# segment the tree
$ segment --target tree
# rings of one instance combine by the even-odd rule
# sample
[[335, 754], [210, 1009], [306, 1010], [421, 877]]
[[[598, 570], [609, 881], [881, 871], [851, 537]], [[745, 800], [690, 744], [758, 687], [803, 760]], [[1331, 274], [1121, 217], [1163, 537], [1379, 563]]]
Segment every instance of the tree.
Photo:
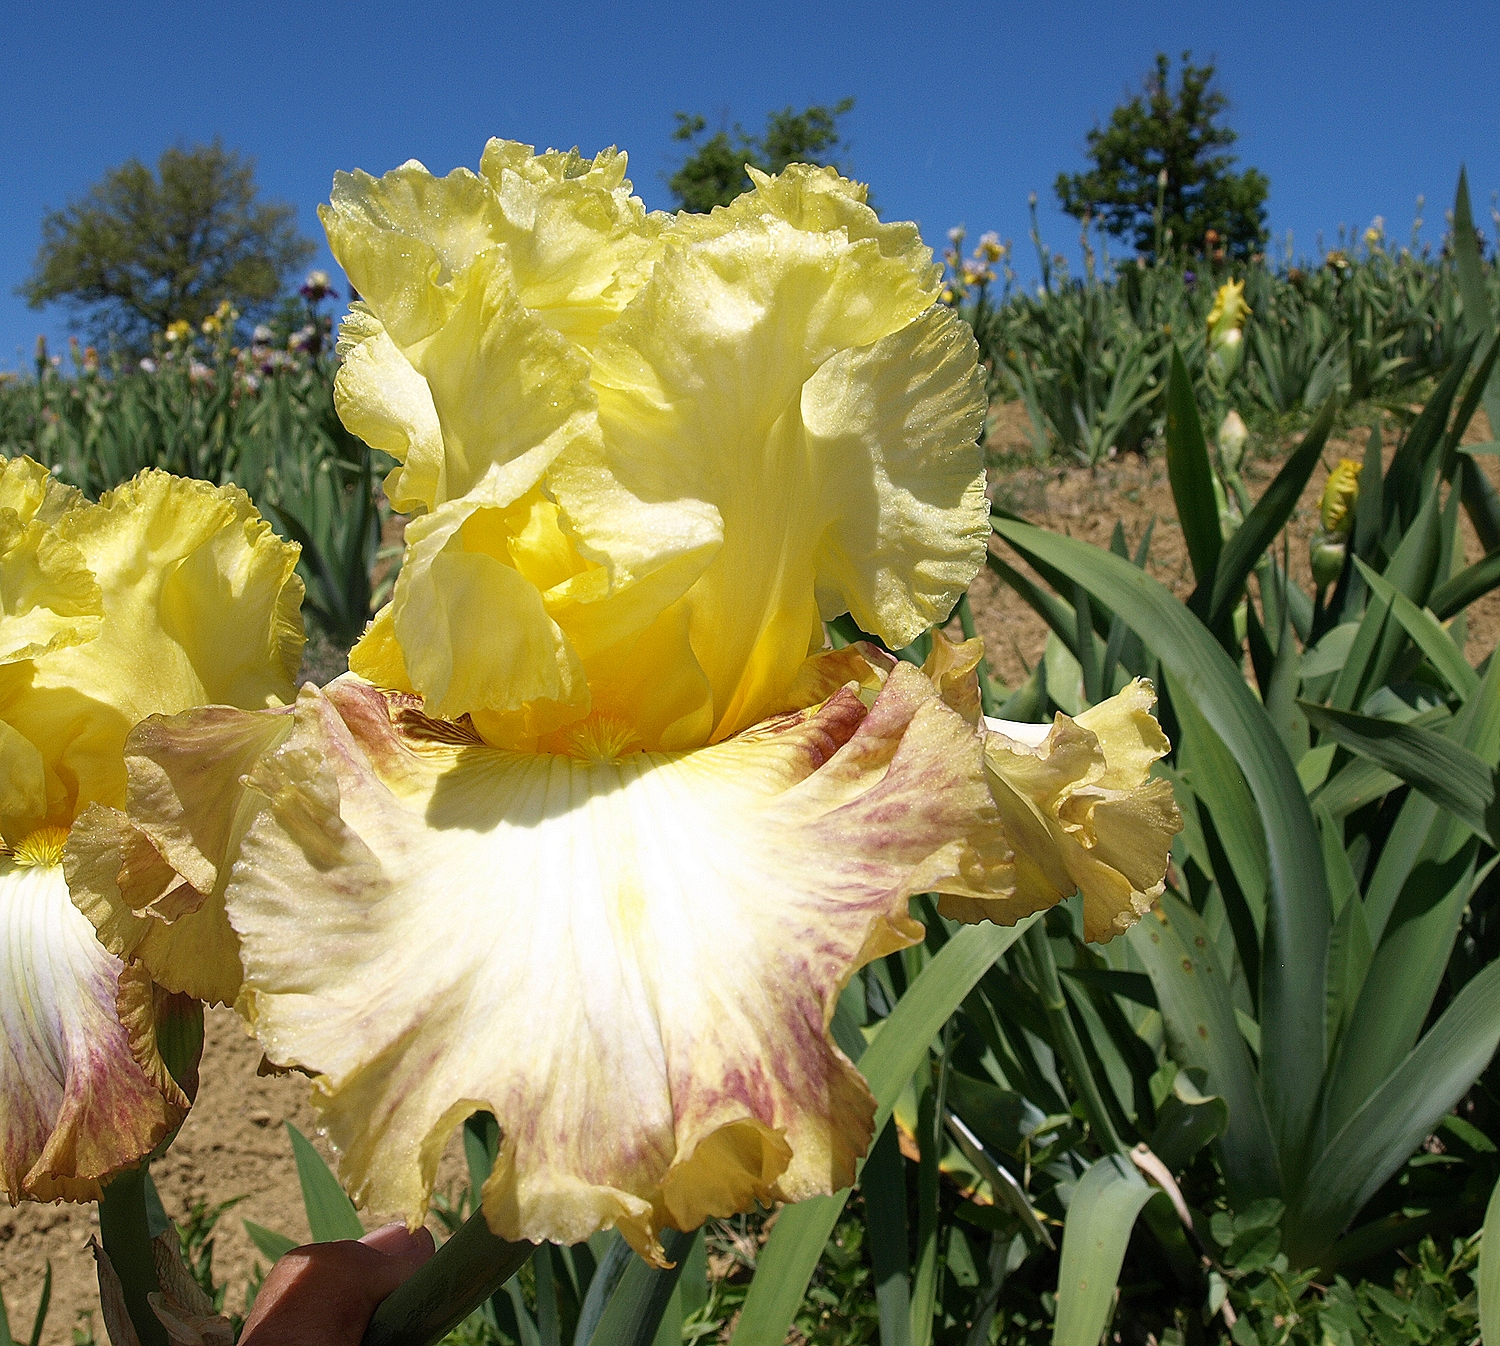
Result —
[[[831, 106], [813, 105], [798, 113], [791, 107], [769, 114], [764, 137], [748, 137], [737, 123], [732, 136], [722, 129], [698, 146], [669, 180], [669, 187], [681, 208], [693, 212], [707, 212], [717, 205], [726, 205], [752, 185], [744, 169], [747, 164], [774, 175], [793, 162], [833, 164], [830, 153], [841, 144], [836, 122], [854, 107], [854, 98], [846, 98]], [[677, 112], [674, 139], [692, 144], [707, 128], [702, 115]]]
[[165, 150], [155, 172], [135, 158], [109, 170], [82, 198], [46, 215], [33, 273], [17, 290], [34, 309], [55, 301], [88, 314], [90, 326], [101, 336], [112, 335], [137, 348], [174, 320], [198, 324], [227, 298], [248, 317], [267, 309], [282, 291], [285, 277], [311, 259], [315, 246], [297, 232], [293, 205], [257, 200], [253, 160], [215, 140], [212, 144]]
[[1228, 107], [1228, 98], [1214, 86], [1215, 64], [1193, 66], [1190, 52], [1184, 52], [1177, 90], [1170, 88], [1170, 58], [1160, 53], [1141, 93], [1115, 109], [1106, 128], [1095, 127], [1087, 136], [1087, 152], [1095, 166], [1085, 174], [1059, 174], [1055, 188], [1063, 210], [1078, 219], [1095, 218], [1115, 237], [1131, 236], [1138, 252], [1155, 255], [1158, 193], [1162, 196], [1162, 230], [1171, 229], [1169, 248], [1209, 254], [1221, 249], [1242, 259], [1264, 247], [1268, 179], [1255, 168], [1233, 172], [1236, 156], [1226, 152], [1238, 135], [1218, 120]]

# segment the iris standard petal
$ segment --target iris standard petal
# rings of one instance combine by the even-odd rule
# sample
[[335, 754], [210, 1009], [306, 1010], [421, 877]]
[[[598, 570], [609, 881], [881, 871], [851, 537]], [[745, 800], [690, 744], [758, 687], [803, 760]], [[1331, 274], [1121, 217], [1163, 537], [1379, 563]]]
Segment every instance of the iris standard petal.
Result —
[[357, 303], [341, 323], [337, 351], [341, 361], [334, 385], [334, 405], [345, 427], [371, 447], [391, 455], [399, 465], [386, 476], [383, 489], [395, 510], [409, 513], [424, 510], [438, 497], [444, 466], [442, 431], [430, 389], [366, 305]]
[[67, 826], [90, 801], [122, 806], [125, 794], [124, 740], [131, 727], [147, 715], [212, 702], [256, 707], [290, 700], [304, 637], [298, 612], [303, 586], [294, 572], [298, 550], [275, 536], [241, 491], [149, 470], [90, 505], [71, 511], [56, 526], [83, 557], [99, 588], [104, 616], [93, 638], [0, 667], [0, 720], [33, 745], [45, 766], [42, 813], [6, 813], [0, 821], [13, 843], [42, 824]]
[[[981, 561], [988, 520], [978, 439], [986, 402], [971, 335], [948, 311], [931, 309], [930, 267], [911, 254], [908, 231], [888, 241], [869, 209], [842, 192], [830, 196], [845, 214], [865, 217], [863, 232], [801, 207], [802, 196], [771, 180], [707, 222], [686, 219], [666, 235], [666, 250], [643, 289], [595, 345], [591, 385], [598, 396], [600, 438], [559, 459], [549, 480], [585, 554], [628, 573], [660, 538], [677, 538], [688, 521], [723, 536], [681, 602], [689, 612], [676, 664], [698, 662], [711, 694], [712, 738], [722, 738], [757, 721], [783, 699], [805, 655], [822, 644], [821, 618], [853, 608], [866, 628], [899, 647], [949, 610]], [[606, 668], [589, 667], [590, 685], [605, 696], [612, 676], [631, 677], [631, 655]]]
[[535, 154], [530, 146], [492, 139], [484, 150], [479, 174], [464, 168], [438, 179], [413, 160], [377, 179], [363, 172], [336, 174], [331, 201], [319, 211], [333, 251], [356, 288], [402, 349], [413, 347], [441, 327], [455, 299], [448, 283], [488, 250], [501, 250], [519, 298], [571, 341], [583, 345], [634, 296], [660, 249], [659, 237], [671, 216], [647, 212], [625, 178], [626, 156], [610, 149], [590, 160], [573, 151]]
[[716, 746], [681, 754], [609, 755], [607, 726], [575, 741], [579, 756], [503, 752], [351, 678], [302, 695], [285, 738], [245, 779], [264, 804], [244, 832], [225, 901], [248, 971], [240, 1005], [272, 1059], [315, 1074], [315, 1106], [344, 1158], [342, 1176], [360, 1202], [422, 1218], [444, 1142], [466, 1113], [487, 1107], [499, 1118], [505, 1139], [483, 1208], [503, 1237], [575, 1241], [614, 1223], [643, 1254], [660, 1256], [657, 1232], [745, 1208], [754, 1200], [795, 1200], [847, 1184], [869, 1140], [873, 1104], [863, 1081], [826, 1034], [838, 992], [856, 967], [921, 935], [905, 908], [914, 891], [992, 892], [1010, 880], [1009, 850], [980, 768], [981, 739], [913, 666], [896, 666], [868, 711], [852, 688]]
[[457, 299], [448, 285], [454, 275], [463, 273], [479, 255], [497, 246], [499, 223], [488, 184], [466, 167], [438, 179], [417, 161], [410, 161], [377, 179], [361, 171], [335, 174], [330, 203], [318, 208], [330, 246], [360, 296], [402, 350], [416, 345], [440, 328]]
[[1171, 840], [1182, 824], [1168, 780], [1149, 777], [1150, 764], [1167, 753], [1168, 743], [1150, 712], [1156, 698], [1149, 682], [1138, 678], [1120, 693], [1073, 719], [1059, 712], [1052, 726], [1015, 726], [987, 719], [985, 758], [991, 787], [1015, 851], [1016, 891], [1001, 899], [944, 898], [939, 910], [958, 919], [1011, 921], [1048, 907], [1077, 890], [1083, 894], [1085, 939], [1105, 942], [1144, 915], [1163, 890]]
[[49, 470], [27, 457], [0, 461], [0, 663], [13, 662], [90, 640], [97, 634], [102, 616], [102, 595], [83, 555], [58, 526], [66, 514], [87, 506], [80, 492], [59, 482]]
[[590, 348], [600, 329], [620, 312], [643, 284], [661, 250], [661, 235], [672, 217], [663, 212], [647, 212], [626, 178], [627, 156], [611, 147], [590, 160], [573, 151], [535, 154], [531, 146], [491, 138], [482, 155], [480, 172], [494, 191], [503, 225], [502, 234], [521, 300], [572, 341]]
[[[391, 642], [431, 714], [474, 713], [484, 733], [508, 744], [594, 708], [629, 721], [641, 747], [673, 750], [732, 735], [782, 704], [803, 658], [822, 643], [820, 619], [851, 610], [866, 628], [899, 647], [946, 614], [981, 561], [988, 520], [979, 447], [986, 399], [971, 334], [948, 310], [933, 307], [938, 271], [913, 226], [882, 224], [857, 186], [829, 171], [794, 167], [708, 217], [680, 216], [666, 228], [629, 197], [619, 156], [536, 155], [509, 142], [490, 142], [480, 174], [435, 179], [411, 163], [380, 179], [341, 175], [324, 223], [369, 307], [347, 323], [338, 405], [347, 425], [406, 460], [389, 481], [393, 499], [430, 512], [451, 505], [449, 522], [415, 528], [380, 652], [356, 650], [350, 667], [393, 666]], [[529, 491], [558, 509], [544, 532], [558, 558], [543, 576], [517, 558], [520, 524], [505, 513]], [[539, 676], [515, 676], [516, 657], [496, 664], [466, 637], [516, 617]], [[416, 602], [417, 589], [450, 591], [445, 603]], [[453, 585], [424, 567], [456, 567]]]
[[0, 861], [0, 1172], [10, 1200], [96, 1200], [102, 1181], [147, 1153], [184, 1115], [188, 1102], [172, 1081], [153, 1080], [137, 1061], [116, 1010], [122, 966], [96, 942], [91, 924], [71, 905], [63, 870], [54, 862], [27, 866]]
[[341, 330], [342, 367], [335, 384], [336, 405], [347, 427], [403, 464], [388, 478], [388, 494], [399, 510], [425, 510], [465, 494], [496, 463], [508, 464], [528, 453], [538, 464], [522, 490], [534, 485], [558, 445], [540, 449], [571, 416], [590, 409], [583, 351], [640, 287], [660, 249], [659, 238], [668, 216], [648, 214], [624, 178], [625, 157], [609, 150], [589, 162], [575, 153], [534, 155], [530, 147], [494, 140], [486, 147], [479, 175], [462, 168], [440, 180], [412, 162], [378, 179], [362, 173], [336, 175], [332, 203], [320, 211], [331, 245], [363, 299]]
[[517, 496], [534, 486], [562, 447], [592, 424], [587, 359], [518, 299], [504, 254], [493, 249], [477, 257], [443, 287], [446, 304], [442, 323], [419, 342], [401, 347], [369, 307], [354, 311], [341, 327], [340, 345], [346, 355], [335, 385], [335, 403], [348, 428], [404, 463], [390, 477], [393, 502], [407, 509], [428, 509], [463, 496], [498, 465]]

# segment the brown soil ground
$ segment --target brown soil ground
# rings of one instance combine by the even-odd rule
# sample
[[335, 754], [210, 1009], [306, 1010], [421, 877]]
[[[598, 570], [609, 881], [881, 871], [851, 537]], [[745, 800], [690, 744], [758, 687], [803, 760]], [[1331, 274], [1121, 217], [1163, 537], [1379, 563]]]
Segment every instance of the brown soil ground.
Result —
[[[1034, 523], [1107, 548], [1117, 520], [1123, 526], [1132, 554], [1149, 522], [1156, 521], [1146, 570], [1184, 599], [1193, 588], [1185, 541], [1174, 509], [1164, 457], [1130, 456], [1089, 469], [1072, 465], [990, 470], [990, 496]], [[991, 671], [1012, 687], [1021, 683], [1046, 647], [1046, 623], [988, 569], [978, 576], [970, 591], [977, 631], [984, 638]], [[1362, 460], [1369, 430], [1361, 429], [1330, 440], [1288, 525], [1293, 576], [1308, 592], [1312, 589], [1307, 543], [1318, 524], [1318, 505], [1329, 470], [1344, 456]], [[997, 406], [989, 446], [993, 458], [1001, 462], [1028, 458], [1027, 417], [1020, 402]], [[1467, 655], [1475, 664], [1500, 641], [1500, 592], [1494, 590], [1469, 608]], [[1253, 438], [1242, 472], [1252, 496], [1258, 498], [1277, 473], [1291, 444], [1257, 444]], [[1479, 410], [1464, 437], [1464, 443], [1480, 443], [1492, 438], [1483, 410]], [[1484, 555], [1466, 515], [1461, 516], [1466, 558], [1472, 563]], [[1399, 429], [1388, 419], [1381, 429], [1387, 467], [1394, 451]], [[1500, 457], [1477, 455], [1490, 481], [1500, 488]], [[1031, 572], [998, 538], [991, 545], [1017, 570]]]
[[[219, 1281], [229, 1286], [226, 1308], [242, 1309], [247, 1283], [264, 1262], [243, 1230], [243, 1218], [302, 1240], [309, 1237], [284, 1121], [314, 1135], [305, 1079], [258, 1077], [259, 1051], [229, 1010], [208, 1011], [203, 1085], [197, 1103], [172, 1148], [152, 1169], [168, 1214], [181, 1219], [198, 1200], [213, 1204], [244, 1197], [222, 1220], [215, 1237], [214, 1264]], [[992, 471], [992, 494], [1038, 524], [1106, 547], [1116, 520], [1121, 521], [1132, 549], [1150, 520], [1157, 520], [1148, 571], [1184, 597], [1191, 587], [1183, 538], [1174, 511], [1162, 457], [1118, 459], [1092, 472], [1079, 466]], [[88, 1243], [99, 1227], [93, 1206], [29, 1206], [0, 1210], [0, 1281], [14, 1334], [25, 1338], [30, 1326], [48, 1260], [55, 1274], [45, 1343], [68, 1346], [75, 1325], [98, 1304]], [[1041, 620], [987, 570], [971, 590], [976, 622], [987, 647], [993, 672], [1015, 686], [1042, 655], [1048, 632]], [[1304, 586], [1309, 585], [1306, 540], [1313, 530], [1327, 469], [1341, 456], [1362, 457], [1365, 433], [1331, 443], [1290, 524], [1294, 568]], [[990, 451], [1002, 462], [1028, 454], [1024, 412], [1017, 403], [998, 407]], [[1500, 640], [1500, 591], [1470, 608], [1468, 656], [1475, 663]], [[1252, 455], [1244, 473], [1253, 495], [1264, 489], [1280, 464], [1285, 445], [1271, 445]], [[439, 1189], [455, 1192], [463, 1177], [455, 1146], [451, 1146], [440, 1174]], [[316, 670], [326, 678], [339, 671], [339, 652], [323, 650]], [[1481, 411], [1465, 439], [1474, 443], [1492, 438]], [[1465, 520], [1465, 550], [1471, 562], [1483, 554]], [[1479, 459], [1500, 487], [1500, 459]], [[1396, 437], [1392, 426], [1384, 437], [1389, 446]]]

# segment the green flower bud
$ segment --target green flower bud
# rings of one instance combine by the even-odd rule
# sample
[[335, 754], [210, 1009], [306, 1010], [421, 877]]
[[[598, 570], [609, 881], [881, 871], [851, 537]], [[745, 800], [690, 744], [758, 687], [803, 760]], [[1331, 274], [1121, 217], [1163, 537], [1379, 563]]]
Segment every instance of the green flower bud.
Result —
[[1321, 530], [1310, 539], [1310, 561], [1315, 584], [1321, 590], [1336, 584], [1343, 570], [1347, 554], [1347, 548], [1344, 535], [1326, 533]]

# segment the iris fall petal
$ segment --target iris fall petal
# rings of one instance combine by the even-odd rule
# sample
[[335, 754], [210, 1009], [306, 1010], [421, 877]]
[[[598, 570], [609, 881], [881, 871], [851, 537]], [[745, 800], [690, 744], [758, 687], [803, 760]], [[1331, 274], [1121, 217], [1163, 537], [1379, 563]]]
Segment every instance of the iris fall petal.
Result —
[[826, 1034], [837, 993], [855, 968], [920, 936], [905, 907], [914, 891], [986, 892], [1009, 876], [1009, 848], [979, 769], [981, 741], [915, 668], [898, 666], [868, 710], [852, 689], [723, 744], [690, 753], [587, 757], [506, 752], [454, 734], [352, 678], [301, 698], [293, 718], [272, 717], [285, 737], [247, 779], [264, 803], [242, 838], [226, 904], [248, 971], [240, 1005], [273, 1061], [312, 1071], [320, 1119], [345, 1157], [342, 1175], [357, 1199], [421, 1219], [446, 1137], [468, 1112], [487, 1107], [499, 1118], [505, 1141], [483, 1201], [491, 1225], [505, 1237], [575, 1241], [614, 1223], [642, 1253], [659, 1257], [656, 1233], [767, 1200], [794, 1200], [848, 1184], [868, 1142], [873, 1106], [863, 1082]]
[[62, 870], [57, 864], [25, 866], [0, 861], [0, 1174], [10, 1200], [96, 1200], [103, 1181], [147, 1152], [183, 1117], [188, 1103], [169, 1077], [154, 1080], [136, 1059], [116, 1009], [122, 965], [100, 946], [88, 921], [72, 905]]

